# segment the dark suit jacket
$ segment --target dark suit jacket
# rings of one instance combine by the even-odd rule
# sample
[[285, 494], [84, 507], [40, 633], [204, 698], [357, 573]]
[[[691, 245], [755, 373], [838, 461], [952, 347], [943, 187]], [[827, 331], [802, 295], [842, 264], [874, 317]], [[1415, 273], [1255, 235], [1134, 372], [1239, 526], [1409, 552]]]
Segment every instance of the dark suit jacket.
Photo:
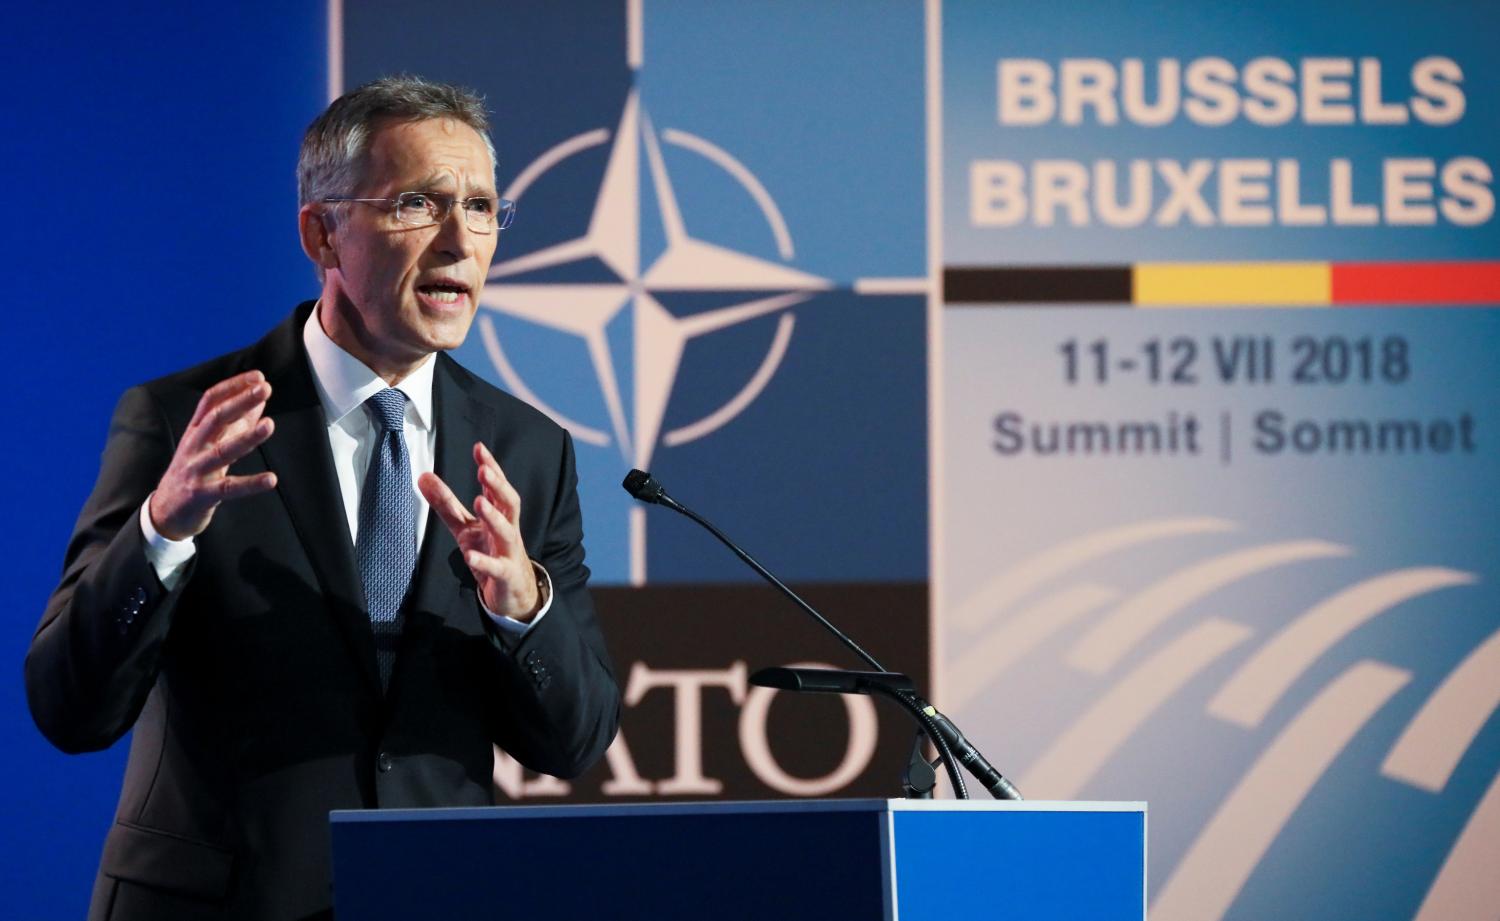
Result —
[[[493, 743], [535, 771], [573, 777], [599, 759], [616, 732], [620, 695], [588, 595], [572, 446], [566, 433], [536, 411], [475, 377], [442, 353], [435, 371], [436, 471], [467, 504], [478, 492], [470, 446], [483, 439], [522, 498], [521, 525], [527, 550], [550, 571], [555, 593], [550, 612], [518, 643], [497, 635], [478, 604], [473, 580], [445, 526], [430, 517], [407, 605], [405, 633], [388, 694], [381, 693], [373, 641], [319, 402], [300, 335], [311, 304], [304, 304], [257, 345], [127, 391], [116, 408], [99, 477], [68, 546], [63, 577], [48, 605], [25, 662], [28, 697], [36, 724], [55, 745], [68, 753], [103, 749], [135, 727], [116, 822], [106, 838], [90, 919], [236, 918], [291, 919], [326, 909], [330, 903], [329, 809], [482, 805], [492, 803]], [[276, 471], [276, 490], [222, 505], [196, 544], [196, 555], [177, 590], [165, 590], [144, 555], [138, 509], [159, 480], [205, 388], [249, 368], [263, 370], [274, 389], [266, 412], [276, 421], [275, 435], [231, 472]]]

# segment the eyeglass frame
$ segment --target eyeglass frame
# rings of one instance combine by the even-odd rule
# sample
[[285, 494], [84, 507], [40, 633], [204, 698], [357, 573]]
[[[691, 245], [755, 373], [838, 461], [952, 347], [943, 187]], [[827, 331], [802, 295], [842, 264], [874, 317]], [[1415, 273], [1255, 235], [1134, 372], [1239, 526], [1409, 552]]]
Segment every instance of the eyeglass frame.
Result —
[[[394, 198], [327, 197], [321, 200], [325, 203], [356, 203], [385, 204], [393, 207], [397, 221], [408, 226], [419, 227], [438, 226], [448, 219], [455, 204], [464, 204], [464, 225], [472, 232], [484, 234], [503, 231], [512, 225], [516, 211], [515, 201], [505, 198], [485, 196], [473, 196], [463, 199], [444, 193], [417, 191], [401, 192]], [[402, 199], [408, 196], [426, 196], [437, 203], [445, 202], [441, 218], [428, 209], [423, 209], [433, 220], [417, 224], [403, 218]], [[476, 213], [467, 208], [468, 203], [476, 200], [491, 201], [495, 202], [494, 225], [477, 228], [470, 221], [469, 215]]]

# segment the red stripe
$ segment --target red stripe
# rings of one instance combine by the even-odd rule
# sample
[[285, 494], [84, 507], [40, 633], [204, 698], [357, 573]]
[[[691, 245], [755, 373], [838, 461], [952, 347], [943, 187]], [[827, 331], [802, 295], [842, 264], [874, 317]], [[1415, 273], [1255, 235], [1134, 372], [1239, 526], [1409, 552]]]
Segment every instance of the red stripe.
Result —
[[1332, 265], [1332, 303], [1337, 304], [1500, 304], [1500, 262], [1412, 262], [1408, 263], [1345, 263]]

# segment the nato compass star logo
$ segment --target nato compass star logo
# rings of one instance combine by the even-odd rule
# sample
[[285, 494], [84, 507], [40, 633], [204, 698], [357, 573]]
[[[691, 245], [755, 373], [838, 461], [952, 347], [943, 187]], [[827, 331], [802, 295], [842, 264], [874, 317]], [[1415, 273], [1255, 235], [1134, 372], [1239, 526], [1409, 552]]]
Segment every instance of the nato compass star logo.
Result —
[[[775, 373], [788, 347], [795, 319], [788, 309], [833, 286], [829, 280], [694, 237], [687, 227], [662, 156], [663, 143], [693, 152], [729, 174], [755, 201], [774, 237], [780, 257], [791, 260], [794, 244], [777, 205], [758, 180], [732, 155], [701, 137], [671, 128], [658, 134], [633, 91], [626, 101], [588, 226], [581, 237], [493, 265], [479, 303], [490, 310], [571, 335], [584, 341], [608, 415], [608, 430], [567, 417], [526, 383], [507, 354], [490, 315], [480, 315], [479, 328], [486, 351], [508, 388], [568, 428], [576, 439], [596, 446], [616, 445], [625, 463], [646, 470], [657, 444], [671, 446], [697, 440], [728, 423], [756, 398]], [[781, 314], [774, 337], [758, 369], [729, 401], [693, 423], [663, 432], [662, 427], [679, 363], [688, 340], [763, 316]], [[536, 179], [566, 159], [611, 142], [609, 131], [601, 128], [574, 136], [554, 146], [523, 170], [502, 194], [519, 202]], [[666, 245], [650, 264], [642, 265], [642, 199], [640, 155], [644, 149]], [[685, 292], [731, 296], [727, 305], [678, 317], [663, 306], [660, 295]], [[606, 334], [625, 310], [629, 312], [633, 386], [626, 386]], [[537, 275], [598, 261], [614, 278], [601, 282], [567, 283], [527, 281]]]
[[[626, 50], [633, 81], [614, 124], [582, 124], [583, 131], [554, 144], [522, 169], [501, 193], [543, 221], [574, 213], [576, 225], [549, 239], [562, 241], [494, 263], [481, 293], [475, 335], [504, 388], [547, 414], [598, 455], [616, 451], [624, 467], [649, 469], [657, 451], [698, 441], [728, 426], [761, 396], [784, 365], [798, 320], [794, 309], [824, 294], [926, 296], [928, 279], [855, 277], [844, 262], [837, 279], [793, 266], [797, 255], [791, 231], [773, 195], [745, 162], [710, 139], [670, 125], [653, 125], [648, 95], [641, 92], [644, 18], [640, 3], [628, 3]], [[607, 524], [604, 532], [624, 539], [617, 556], [631, 585], [646, 582], [645, 510], [631, 503], [620, 531]], [[677, 386], [680, 372], [696, 373], [705, 366], [714, 377], [692, 392]], [[692, 342], [721, 333], [727, 335], [697, 349]], [[700, 365], [707, 355], [725, 356], [729, 361]], [[582, 200], [574, 197], [584, 175], [588, 184]]]

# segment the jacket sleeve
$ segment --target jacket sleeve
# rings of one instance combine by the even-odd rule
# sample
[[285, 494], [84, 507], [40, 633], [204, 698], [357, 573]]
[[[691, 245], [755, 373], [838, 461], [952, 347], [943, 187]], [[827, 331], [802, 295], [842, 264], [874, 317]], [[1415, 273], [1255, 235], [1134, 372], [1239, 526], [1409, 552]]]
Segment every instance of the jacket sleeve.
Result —
[[548, 614], [519, 640], [490, 627], [491, 637], [502, 652], [500, 667], [503, 701], [499, 702], [495, 741], [522, 764], [534, 770], [566, 778], [578, 776], [598, 761], [615, 737], [619, 722], [620, 692], [587, 587], [589, 572], [584, 563], [582, 522], [577, 493], [577, 477], [571, 438], [563, 433], [557, 494], [549, 499], [551, 511], [540, 547], [527, 547], [533, 557], [547, 569], [555, 592]]
[[130, 729], [156, 680], [175, 601], [192, 574], [190, 568], [173, 593], [163, 588], [148, 560], [138, 518], [140, 508], [167, 468], [175, 444], [161, 407], [144, 387], [135, 387], [125, 393], [115, 408], [97, 482], [79, 517], [67, 549], [61, 582], [51, 595], [28, 652], [24, 670], [29, 707], [37, 727], [57, 748], [70, 753], [105, 749]]

